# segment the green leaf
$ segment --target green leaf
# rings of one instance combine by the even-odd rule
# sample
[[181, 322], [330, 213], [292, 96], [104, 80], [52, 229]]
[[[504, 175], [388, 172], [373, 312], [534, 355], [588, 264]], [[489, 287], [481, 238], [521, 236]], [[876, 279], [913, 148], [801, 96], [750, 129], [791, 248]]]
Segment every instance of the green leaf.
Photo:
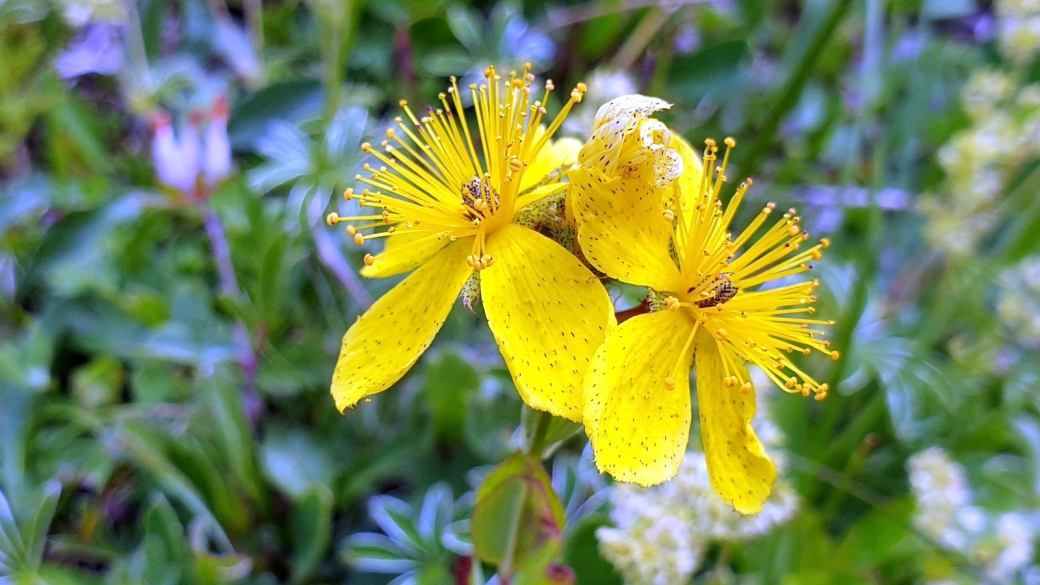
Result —
[[72, 375], [71, 384], [73, 393], [80, 405], [89, 409], [94, 409], [113, 404], [119, 401], [124, 381], [124, 373], [121, 365], [118, 360], [109, 356], [96, 358], [85, 366], [78, 369]]
[[565, 521], [563, 507], [539, 461], [519, 451], [490, 473], [477, 491], [476, 502], [470, 525], [475, 552], [481, 560], [498, 565], [501, 573], [511, 575], [515, 572], [543, 572], [560, 550], [562, 528]]
[[235, 109], [229, 121], [228, 132], [232, 147], [237, 150], [255, 148], [256, 141], [266, 134], [268, 124], [277, 120], [297, 120], [306, 118], [320, 112], [323, 92], [321, 83], [317, 80], [304, 78], [272, 84], [260, 90], [239, 104]]
[[306, 583], [326, 555], [332, 531], [333, 497], [329, 488], [321, 484], [313, 484], [294, 504], [292, 523], [294, 550], [292, 561], [292, 583]]
[[[454, 4], [447, 9], [447, 22], [458, 41], [472, 53], [479, 53], [485, 46], [486, 35], [483, 20], [475, 10], [462, 4]], [[462, 70], [455, 73], [461, 74]]]
[[701, 50], [694, 54], [676, 59], [672, 64], [669, 87], [676, 100], [682, 103], [695, 104], [707, 94], [725, 92], [739, 86], [744, 70], [745, 62], [750, 52], [750, 46], [745, 40], [735, 40], [721, 43]]
[[456, 444], [463, 439], [469, 398], [479, 387], [480, 377], [474, 368], [458, 355], [448, 352], [443, 352], [428, 362], [425, 395], [432, 415], [435, 438], [440, 444]]
[[565, 546], [563, 557], [565, 563], [575, 571], [577, 585], [622, 585], [621, 577], [610, 562], [604, 559], [599, 552], [599, 542], [595, 534], [598, 527], [611, 525], [609, 519], [605, 514], [597, 514], [584, 517], [579, 524], [571, 529], [571, 534]]

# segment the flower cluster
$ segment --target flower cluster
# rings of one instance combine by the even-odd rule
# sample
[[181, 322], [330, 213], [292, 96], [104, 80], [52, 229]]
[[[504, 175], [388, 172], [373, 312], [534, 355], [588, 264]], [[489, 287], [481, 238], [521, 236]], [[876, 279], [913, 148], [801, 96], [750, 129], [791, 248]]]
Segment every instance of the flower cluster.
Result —
[[[792, 485], [787, 481], [779, 480], [758, 516], [744, 516], [736, 512], [719, 497], [712, 488], [704, 452], [691, 450], [686, 456], [675, 479], [663, 485], [642, 490], [627, 484], [616, 484], [610, 491], [612, 509], [610, 517], [616, 527], [604, 527], [597, 530], [601, 553], [619, 570], [628, 585], [668, 585], [687, 582], [701, 563], [705, 551], [712, 542], [733, 542], [751, 539], [768, 533], [772, 527], [790, 519], [798, 509], [798, 497]], [[761, 420], [755, 425], [765, 444], [775, 448], [779, 435], [768, 420]]]
[[983, 70], [974, 73], [963, 89], [962, 103], [972, 122], [970, 127], [955, 135], [939, 152], [939, 161], [947, 176], [941, 195], [928, 197], [922, 203], [922, 210], [930, 219], [925, 233], [930, 242], [954, 257], [966, 257], [974, 252], [980, 239], [995, 227], [999, 214], [995, 204], [1022, 164], [1040, 155], [1040, 84], [1022, 84], [1025, 68], [1040, 48], [1040, 4], [1034, 0], [1004, 0], [996, 4], [1000, 19], [1000, 46], [1015, 67], [1011, 71]]
[[[418, 113], [401, 100], [402, 113], [380, 144], [363, 143], [361, 149], [375, 159], [344, 197], [357, 206], [350, 216], [328, 214], [329, 225], [343, 224], [358, 247], [384, 239], [383, 253], [365, 255], [362, 274], [373, 278], [413, 272], [377, 302], [346, 332], [330, 390], [341, 411], [399, 381], [429, 346], [459, 296], [471, 308], [478, 298], [519, 394], [530, 407], [584, 424], [600, 471], [646, 487], [675, 477], [686, 452], [692, 414], [690, 375], [695, 368], [706, 473], [723, 500], [745, 515], [762, 511], [777, 471], [751, 425], [756, 395], [746, 364], [756, 366], [781, 389], [820, 400], [827, 396], [829, 386], [814, 379], [793, 356], [817, 353], [837, 360], [820, 327], [831, 323], [813, 317], [817, 280], [798, 280], [831, 242], [810, 243], [794, 209], [771, 221], [775, 205], [769, 204], [736, 236], [729, 230], [751, 181], [743, 181], [727, 205], [721, 200], [733, 138], [725, 139], [725, 154], [709, 138], [702, 157], [652, 114], [671, 105], [652, 97], [627, 94], [599, 107], [586, 143], [553, 138], [574, 106], [583, 101], [588, 89], [579, 82], [555, 117], [548, 116], [552, 80], [539, 92], [529, 66], [505, 77], [489, 66], [481, 83], [467, 86], [476, 115], [468, 119], [457, 80], [439, 97], [440, 105]], [[602, 282], [604, 277], [647, 288], [647, 313], [617, 324], [613, 306]]]
[[1029, 520], [1019, 513], [992, 514], [972, 504], [973, 495], [963, 467], [950, 459], [949, 455], [939, 447], [933, 447], [913, 455], [907, 462], [911, 486], [916, 505], [914, 525], [945, 548], [963, 554], [983, 569], [986, 579], [992, 583], [1007, 583], [1029, 564], [1033, 556], [1035, 532]]
[[231, 147], [227, 132], [228, 106], [225, 98], [221, 97], [216, 100], [208, 113], [193, 112], [179, 133], [175, 133], [170, 116], [162, 110], [153, 117], [152, 124], [154, 135], [152, 146], [152, 156], [158, 178], [161, 183], [173, 189], [180, 196], [190, 200], [204, 199], [212, 189], [232, 173]]
[[1014, 337], [1025, 346], [1034, 348], [1040, 345], [1040, 257], [1031, 257], [1024, 260], [1016, 266], [1005, 271], [1000, 280], [1000, 295], [997, 307], [997, 314]]
[[999, 29], [1000, 45], [1004, 54], [1017, 63], [1028, 65], [1040, 47], [1040, 3], [1035, 0], [1000, 0], [994, 4], [999, 20]]

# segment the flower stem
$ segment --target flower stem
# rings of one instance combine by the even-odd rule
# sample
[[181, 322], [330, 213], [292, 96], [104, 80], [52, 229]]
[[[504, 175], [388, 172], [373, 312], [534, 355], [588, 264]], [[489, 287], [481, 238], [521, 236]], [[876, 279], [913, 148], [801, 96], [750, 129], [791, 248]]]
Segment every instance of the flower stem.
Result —
[[[244, 408], [254, 430], [263, 409], [263, 404], [256, 389], [255, 382], [259, 359], [254, 350], [248, 329], [240, 319], [236, 319], [232, 327], [234, 345], [242, 371], [243, 381], [242, 391]], [[208, 203], [204, 203], [202, 209], [205, 230], [210, 241], [213, 255], [217, 268], [221, 291], [225, 296], [237, 296], [239, 290], [230, 253], [230, 249], [222, 222], [219, 216]]]
[[546, 412], [538, 411], [538, 416], [533, 435], [530, 441], [527, 453], [541, 460], [544, 449], [549, 427], [552, 421], [552, 415]]

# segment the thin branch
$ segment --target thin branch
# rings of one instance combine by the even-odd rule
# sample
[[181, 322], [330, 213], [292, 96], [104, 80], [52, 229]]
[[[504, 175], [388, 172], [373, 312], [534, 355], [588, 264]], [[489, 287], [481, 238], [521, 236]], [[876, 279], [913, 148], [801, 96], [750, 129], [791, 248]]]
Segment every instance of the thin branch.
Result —
[[[255, 383], [259, 359], [253, 348], [252, 341], [245, 323], [237, 318], [232, 328], [234, 344], [243, 375], [243, 403], [248, 418], [255, 428], [261, 414], [263, 405], [256, 388]], [[204, 204], [202, 210], [205, 229], [210, 241], [214, 260], [217, 266], [219, 280], [222, 294], [232, 297], [239, 295], [239, 289], [225, 231], [220, 217], [208, 204]]]
[[583, 22], [612, 15], [650, 7], [660, 8], [669, 11], [685, 6], [711, 3], [715, 0], [630, 0], [614, 5], [604, 5], [599, 2], [590, 2], [579, 6], [551, 9], [548, 13], [544, 30], [551, 30], [565, 28]]

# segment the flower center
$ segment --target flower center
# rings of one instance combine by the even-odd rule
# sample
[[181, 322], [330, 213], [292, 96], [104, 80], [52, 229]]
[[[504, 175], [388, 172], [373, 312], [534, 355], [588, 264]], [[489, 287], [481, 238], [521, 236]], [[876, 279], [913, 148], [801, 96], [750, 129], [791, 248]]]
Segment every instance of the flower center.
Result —
[[[700, 308], [710, 308], [724, 303], [735, 297], [739, 290], [731, 281], [732, 273], [721, 273], [712, 280], [709, 288], [700, 293], [701, 300], [694, 301], [694, 305]], [[691, 288], [686, 292], [691, 293], [707, 284], [707, 277], [696, 286]]]
[[501, 198], [496, 190], [491, 186], [486, 178], [475, 177], [461, 187], [462, 203], [465, 209], [466, 219], [476, 222], [490, 218], [501, 205]]

